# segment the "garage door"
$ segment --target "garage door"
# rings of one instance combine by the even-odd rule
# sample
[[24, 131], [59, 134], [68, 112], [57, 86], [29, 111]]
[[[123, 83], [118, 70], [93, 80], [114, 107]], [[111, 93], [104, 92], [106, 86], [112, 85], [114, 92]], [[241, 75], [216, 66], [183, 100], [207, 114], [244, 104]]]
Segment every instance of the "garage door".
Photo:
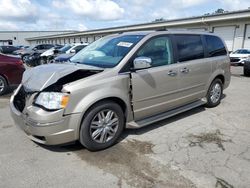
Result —
[[94, 41], [94, 37], [90, 36], [89, 38], [88, 36], [88, 42], [91, 43]]
[[204, 32], [207, 31], [203, 28], [188, 28], [188, 30], [196, 32]]
[[235, 28], [236, 30], [235, 26], [228, 26], [224, 27], [214, 27], [214, 33], [221, 37], [225, 42], [229, 51], [233, 51], [233, 47], [235, 35]]
[[246, 32], [244, 42], [244, 48], [249, 49], [250, 49], [250, 25], [246, 25]]

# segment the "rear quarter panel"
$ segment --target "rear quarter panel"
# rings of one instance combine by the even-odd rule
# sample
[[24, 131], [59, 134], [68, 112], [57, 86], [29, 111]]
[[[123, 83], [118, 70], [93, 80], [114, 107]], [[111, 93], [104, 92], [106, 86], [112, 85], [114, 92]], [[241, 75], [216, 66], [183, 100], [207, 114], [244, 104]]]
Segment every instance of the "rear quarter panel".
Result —
[[20, 84], [21, 82], [23, 73], [25, 69], [23, 66], [15, 63], [20, 60], [19, 58], [15, 58], [1, 55], [0, 58], [0, 75], [2, 75], [6, 78], [9, 85], [13, 85]]
[[212, 65], [212, 73], [207, 82], [206, 86], [206, 90], [207, 92], [212, 82], [217, 76], [222, 75], [224, 78], [225, 79], [224, 84], [224, 89], [226, 89], [229, 85], [231, 77], [230, 68], [230, 60], [229, 56], [216, 56], [218, 57], [214, 57], [210, 58], [210, 62]]

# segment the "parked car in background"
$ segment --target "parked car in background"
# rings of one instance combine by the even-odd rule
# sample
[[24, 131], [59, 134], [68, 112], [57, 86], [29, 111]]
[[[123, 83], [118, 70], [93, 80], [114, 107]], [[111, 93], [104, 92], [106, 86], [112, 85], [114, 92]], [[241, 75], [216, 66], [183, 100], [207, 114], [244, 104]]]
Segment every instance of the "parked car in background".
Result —
[[116, 143], [125, 128], [139, 128], [167, 118], [202, 105], [213, 107], [219, 105], [223, 95], [223, 90], [229, 86], [230, 80], [230, 61], [225, 44], [219, 37], [213, 34], [175, 31], [158, 31], [156, 32], [138, 32], [118, 34], [104, 37], [92, 43], [74, 56], [68, 62], [61, 64], [52, 64], [39, 66], [28, 70], [24, 73], [22, 83], [11, 97], [10, 106], [12, 116], [16, 124], [20, 126], [29, 137], [36, 142], [49, 145], [63, 144], [79, 140], [81, 144], [91, 151], [101, 150], [111, 146]]
[[[70, 45], [63, 47], [65, 52], [65, 53], [62, 53], [63, 50], [61, 49], [59, 49], [59, 52], [56, 57], [55, 56], [53, 60], [51, 60], [51, 63], [57, 62], [56, 63], [69, 61], [68, 60], [73, 56], [88, 45], [88, 43], [83, 43], [79, 44], [76, 44]], [[68, 49], [65, 51], [65, 50], [67, 47]], [[68, 47], [71, 46], [70, 48]]]
[[243, 64], [244, 68], [243, 66], [243, 72], [245, 76], [250, 76], [250, 58], [246, 59], [244, 62], [244, 66]]
[[40, 44], [38, 45], [37, 45], [33, 47], [31, 47], [27, 49], [23, 49], [23, 50], [19, 52], [19, 54], [21, 57], [21, 59], [23, 60], [24, 64], [25, 62], [28, 58], [28, 56], [34, 52], [40, 53], [40, 54], [49, 49], [57, 45], [51, 44]]
[[45, 64], [49, 63], [52, 59], [54, 59], [55, 56], [59, 53], [59, 49], [60, 49], [65, 46], [61, 45], [58, 45], [54, 47], [53, 47], [46, 51], [42, 53], [41, 52], [40, 59], [40, 64]]
[[26, 61], [25, 59], [25, 64], [29, 67], [34, 67], [40, 65], [41, 65], [41, 56], [40, 56], [41, 54], [35, 51], [36, 52], [31, 53], [33, 54], [28, 55]]
[[243, 65], [245, 60], [249, 57], [250, 57], [250, 50], [248, 49], [239, 49], [231, 53], [230, 54], [230, 60], [232, 65]]
[[29, 46], [20, 46], [20, 48], [12, 53], [14, 55], [21, 55], [23, 51], [31, 47]]
[[17, 85], [21, 83], [22, 76], [25, 69], [23, 65], [23, 63], [20, 58], [5, 55], [0, 53], [0, 95], [3, 95], [7, 90], [10, 86]]
[[67, 61], [76, 54], [72, 53], [68, 53], [70, 54], [60, 54], [52, 60], [51, 59], [51, 63], [62, 63]]
[[75, 43], [71, 44], [72, 47], [68, 49], [65, 53], [68, 54], [73, 54], [77, 53], [88, 45], [88, 43]]
[[81, 50], [85, 48], [88, 44], [89, 43], [85, 43], [81, 44], [75, 44], [71, 45], [71, 49], [70, 47], [65, 53], [60, 53], [57, 55], [58, 56], [54, 58], [53, 62], [65, 62], [67, 61], [73, 56]]
[[19, 47], [8, 45], [4, 46], [0, 46], [0, 53], [7, 54], [11, 54], [15, 51], [21, 49]]

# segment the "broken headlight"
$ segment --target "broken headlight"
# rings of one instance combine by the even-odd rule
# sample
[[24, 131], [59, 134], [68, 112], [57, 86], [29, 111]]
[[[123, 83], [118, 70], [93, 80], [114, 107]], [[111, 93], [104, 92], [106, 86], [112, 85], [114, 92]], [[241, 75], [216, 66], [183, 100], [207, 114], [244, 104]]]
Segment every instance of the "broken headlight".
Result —
[[38, 96], [35, 101], [35, 104], [43, 107], [49, 110], [55, 110], [65, 108], [67, 106], [69, 99], [69, 95], [67, 93], [53, 92], [41, 92]]

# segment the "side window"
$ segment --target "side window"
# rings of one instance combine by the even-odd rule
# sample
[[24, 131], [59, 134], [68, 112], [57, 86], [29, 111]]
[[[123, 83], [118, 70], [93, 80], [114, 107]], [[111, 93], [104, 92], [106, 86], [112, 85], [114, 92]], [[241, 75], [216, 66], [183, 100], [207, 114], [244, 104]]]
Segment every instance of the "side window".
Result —
[[77, 46], [74, 48], [76, 52], [76, 53], [83, 49], [85, 46], [84, 45], [81, 45]]
[[207, 45], [208, 56], [211, 57], [226, 55], [227, 53], [226, 49], [223, 43], [220, 38], [219, 38], [215, 36], [210, 35], [206, 35], [205, 38]]
[[48, 45], [44, 45], [43, 48], [44, 49], [49, 49], [53, 47], [54, 47], [54, 45], [46, 44]]
[[155, 38], [147, 42], [139, 51], [136, 55], [136, 57], [148, 57], [152, 59], [152, 67], [162, 66], [165, 65], [172, 64], [174, 63], [173, 58], [172, 47], [170, 38], [166, 36], [161, 37]]
[[37, 45], [35, 48], [38, 50], [41, 50], [42, 48], [42, 46], [41, 45]]
[[199, 35], [175, 35], [175, 36], [179, 58], [178, 58], [180, 62], [192, 60], [204, 58], [204, 51], [202, 43], [201, 36]]

